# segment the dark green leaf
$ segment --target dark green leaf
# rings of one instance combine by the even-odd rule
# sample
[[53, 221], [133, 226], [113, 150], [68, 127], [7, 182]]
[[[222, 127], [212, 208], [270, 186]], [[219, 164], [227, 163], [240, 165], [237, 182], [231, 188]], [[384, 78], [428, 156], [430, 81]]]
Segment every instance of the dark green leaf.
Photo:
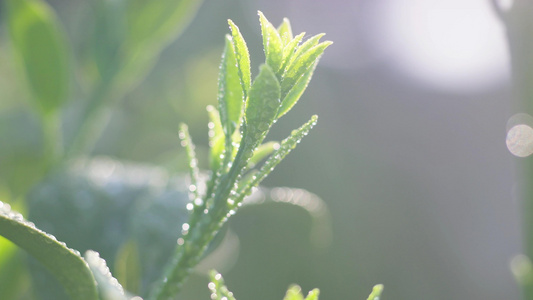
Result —
[[37, 102], [37, 106], [46, 114], [56, 111], [66, 101], [69, 88], [69, 58], [70, 54], [66, 44], [64, 34], [59, 22], [51, 8], [44, 1], [36, 0], [7, 0], [9, 28], [11, 37], [14, 46], [22, 61], [30, 88]]
[[278, 32], [274, 26], [267, 20], [260, 10], [258, 13], [260, 18], [261, 28], [263, 39], [263, 45], [266, 58], [266, 62], [274, 71], [278, 71], [281, 66], [283, 51], [283, 42]]
[[63, 243], [58, 241], [55, 237], [44, 232], [36, 228], [32, 223], [25, 221], [21, 215], [11, 210], [8, 204], [0, 202], [0, 234], [28, 252], [48, 269], [58, 280], [63, 286], [72, 299], [77, 300], [92, 300], [97, 299], [97, 293], [95, 280], [85, 261], [81, 257], [78, 252], [69, 248]]

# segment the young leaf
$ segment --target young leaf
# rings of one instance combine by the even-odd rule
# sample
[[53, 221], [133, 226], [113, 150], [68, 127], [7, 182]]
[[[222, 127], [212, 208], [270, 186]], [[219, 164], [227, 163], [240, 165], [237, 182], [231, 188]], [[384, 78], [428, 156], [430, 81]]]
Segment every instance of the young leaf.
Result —
[[278, 112], [277, 119], [285, 114], [295, 105], [302, 95], [306, 89], [310, 81], [316, 67], [318, 63], [318, 58], [296, 82], [293, 86], [287, 93], [283, 99], [281, 106]]
[[224, 155], [225, 137], [222, 127], [218, 110], [212, 106], [208, 106], [207, 109], [209, 116], [209, 140], [210, 152], [209, 163], [211, 171], [215, 174], [221, 167], [223, 162], [222, 156]]
[[251, 80], [250, 61], [249, 52], [245, 41], [237, 26], [230, 20], [227, 21], [231, 29], [232, 35], [232, 40], [234, 48], [239, 70], [239, 74], [244, 96], [245, 100], [251, 85]]
[[309, 292], [306, 298], [304, 299], [307, 300], [318, 300], [319, 294], [319, 289], [314, 289], [310, 291]]
[[291, 285], [288, 289], [285, 296], [283, 300], [305, 300], [301, 291], [301, 287], [297, 285]]
[[280, 69], [282, 60], [283, 45], [284, 45], [279, 33], [276, 29], [265, 17], [262, 12], [258, 12], [260, 18], [261, 28], [263, 38], [263, 42], [264, 50], [266, 58], [266, 62], [274, 71], [278, 71]]
[[288, 66], [288, 68], [284, 74], [281, 84], [281, 95], [283, 99], [302, 76], [305, 76], [305, 73], [315, 65], [316, 61], [322, 54], [327, 47], [333, 43], [331, 42], [327, 41], [319, 44], [311, 48], [306, 52], [301, 54], [297, 58], [293, 63]]
[[381, 295], [383, 291], [384, 287], [382, 284], [379, 284], [374, 286], [372, 291], [367, 300], [380, 300]]
[[284, 46], [288, 44], [293, 38], [293, 35], [289, 19], [285, 18], [284, 17], [283, 21], [277, 29], [278, 32], [282, 40]]
[[[301, 287], [297, 285], [291, 285], [287, 291], [284, 300], [304, 300], [303, 293], [302, 295]], [[306, 300], [318, 300], [319, 293], [319, 289], [314, 289], [310, 291], [305, 299]]]
[[226, 144], [227, 152], [231, 152], [231, 137], [240, 121], [242, 112], [243, 100], [243, 91], [239, 74], [239, 70], [236, 59], [234, 46], [231, 36], [226, 35], [224, 52], [223, 52], [218, 82], [218, 103], [220, 116], [220, 120], [226, 136], [226, 141], [230, 141]]
[[60, 24], [53, 11], [44, 1], [36, 0], [7, 0], [7, 7], [10, 35], [15, 49], [20, 55], [25, 71], [28, 83], [37, 103], [37, 107], [47, 114], [56, 111], [66, 101], [69, 87], [69, 54], [63, 31]]
[[253, 188], [258, 186], [261, 181], [269, 174], [273, 171], [276, 166], [283, 160], [309, 132], [315, 125], [318, 117], [315, 114], [310, 120], [298, 129], [293, 131], [289, 137], [282, 141], [279, 148], [271, 155], [260, 169], [247, 184], [239, 188], [238, 194], [235, 198], [235, 207], [243, 201], [244, 197], [250, 194]]
[[275, 150], [279, 148], [279, 144], [280, 143], [271, 141], [267, 143], [263, 144], [256, 148], [254, 152], [252, 157], [250, 158], [249, 165], [248, 167], [251, 168], [273, 152]]
[[295, 55], [297, 47], [303, 38], [305, 34], [305, 32], [303, 32], [292, 39], [289, 43], [285, 45], [284, 50], [283, 48], [282, 63], [281, 67], [277, 72], [278, 78], [281, 79], [281, 77], [284, 73], [286, 70], [287, 65], [293, 60], [293, 56]]
[[223, 280], [222, 275], [214, 270], [213, 270], [209, 273], [210, 277], [210, 281], [211, 281], [208, 285], [209, 288], [211, 292], [211, 299], [214, 300], [235, 300], [235, 297], [234, 297], [232, 292], [228, 290], [228, 289], [225, 285]]
[[288, 68], [299, 56], [318, 44], [319, 40], [326, 34], [322, 33], [314, 36], [310, 38], [301, 45], [300, 46], [296, 48], [294, 53], [288, 61], [286, 67]]
[[98, 284], [99, 295], [102, 300], [128, 300], [128, 297], [125, 296], [123, 287], [120, 284], [111, 274], [105, 260], [101, 258], [98, 253], [90, 250], [85, 253], [85, 258]]
[[181, 123], [180, 126], [179, 137], [181, 141], [181, 144], [185, 149], [187, 153], [189, 172], [191, 183], [189, 190], [191, 194], [191, 197], [193, 200], [199, 198], [198, 187], [198, 183], [199, 171], [195, 151], [194, 152], [195, 147], [191, 139], [189, 134], [187, 125]]
[[251, 156], [252, 151], [261, 143], [273, 122], [279, 109], [280, 103], [280, 88], [279, 83], [273, 71], [269, 65], [263, 64], [260, 68], [260, 72], [253, 82], [246, 105], [245, 116], [245, 123], [246, 125], [244, 137], [246, 150], [248, 151], [247, 155]]
[[92, 300], [97, 299], [97, 292], [96, 283], [92, 273], [83, 259], [77, 251], [70, 249], [63, 243], [58, 241], [55, 237], [44, 232], [36, 228], [33, 224], [23, 219], [22, 215], [11, 210], [10, 206], [0, 201], [0, 234], [28, 252], [48, 269], [58, 280], [63, 286], [70, 297], [74, 300]]

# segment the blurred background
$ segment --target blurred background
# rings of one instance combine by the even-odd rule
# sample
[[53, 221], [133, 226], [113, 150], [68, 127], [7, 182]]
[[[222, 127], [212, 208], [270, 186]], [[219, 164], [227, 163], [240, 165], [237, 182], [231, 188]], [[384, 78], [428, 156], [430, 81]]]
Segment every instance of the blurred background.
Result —
[[[332, 227], [331, 243], [325, 247], [314, 247], [309, 238], [311, 218], [298, 208], [272, 205], [243, 209], [229, 222], [240, 241], [239, 255], [234, 264], [223, 272], [227, 284], [238, 299], [281, 299], [289, 284], [298, 283], [306, 291], [318, 286], [322, 299], [365, 299], [374, 284], [383, 283], [385, 287], [384, 299], [477, 299], [482, 300], [519, 299], [519, 292], [509, 268], [510, 259], [521, 251], [519, 204], [513, 193], [515, 180], [514, 159], [507, 149], [505, 141], [508, 119], [515, 113], [505, 30], [487, 0], [351, 0], [312, 1], [292, 0], [205, 0], [183, 34], [163, 51], [159, 60], [148, 76], [120, 101], [93, 153], [123, 160], [160, 165], [175, 170], [185, 170], [185, 154], [177, 138], [178, 123], [187, 123], [198, 148], [200, 161], [206, 163], [207, 121], [206, 105], [216, 103], [218, 65], [229, 18], [237, 24], [247, 41], [252, 57], [252, 73], [256, 74], [263, 57], [257, 10], [261, 10], [275, 26], [288, 16], [295, 34], [306, 30], [308, 36], [323, 32], [334, 43], [325, 53], [306, 92], [296, 107], [276, 124], [268, 138], [279, 141], [314, 114], [319, 114], [318, 126], [263, 184], [270, 187], [283, 186], [302, 188], [320, 196], [330, 209]], [[33, 144], [41, 138], [31, 130], [32, 115], [15, 131], [6, 125], [8, 117], [28, 111], [28, 96], [17, 77], [7, 40], [7, 31], [2, 21], [0, 52], [0, 113], [3, 117], [0, 165], [5, 168], [16, 159], [31, 161]], [[88, 5], [82, 1], [49, 0], [66, 29], [70, 41], [82, 49], [85, 37], [79, 22], [88, 16]], [[201, 275], [194, 275], [184, 294], [184, 298], [208, 299], [207, 280]]]

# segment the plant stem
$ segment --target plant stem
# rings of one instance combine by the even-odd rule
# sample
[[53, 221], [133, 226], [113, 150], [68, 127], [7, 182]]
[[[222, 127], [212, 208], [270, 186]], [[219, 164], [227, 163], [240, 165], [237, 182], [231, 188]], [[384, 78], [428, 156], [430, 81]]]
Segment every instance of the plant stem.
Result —
[[[247, 164], [247, 160], [245, 153], [250, 148], [245, 146], [246, 142], [246, 130], [244, 129], [241, 143], [233, 164], [228, 173], [221, 176], [220, 181], [214, 189], [215, 191], [213, 206], [206, 215], [205, 212], [189, 229], [184, 235], [184, 242], [176, 248], [176, 252], [164, 271], [163, 278], [150, 295], [148, 299], [155, 300], [171, 300], [178, 294], [184, 281], [188, 276], [192, 268], [200, 261], [212, 240], [225, 222], [230, 208], [227, 201], [233, 189], [241, 171]], [[209, 199], [211, 194], [206, 194], [204, 201], [205, 204]]]

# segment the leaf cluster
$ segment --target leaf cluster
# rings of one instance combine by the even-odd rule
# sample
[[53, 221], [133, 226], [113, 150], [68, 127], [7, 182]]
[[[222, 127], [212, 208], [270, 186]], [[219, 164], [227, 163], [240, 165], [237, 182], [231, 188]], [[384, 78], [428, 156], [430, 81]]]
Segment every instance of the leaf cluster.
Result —
[[[260, 11], [259, 16], [265, 59], [256, 76], [252, 76], [248, 47], [238, 27], [229, 19], [230, 34], [226, 35], [218, 80], [217, 107], [209, 106], [209, 178], [204, 181], [200, 175], [194, 145], [185, 124], [181, 124], [179, 136], [188, 158], [190, 181], [189, 221], [182, 226], [182, 236], [159, 281], [149, 293], [148, 300], [174, 299], [191, 270], [202, 258], [211, 242], [228, 218], [236, 212], [243, 202], [309, 132], [317, 122], [316, 115], [280, 142], [264, 142], [270, 128], [296, 104], [304, 93], [322, 54], [332, 42], [320, 40], [324, 34], [318, 34], [304, 41], [305, 32], [294, 36], [288, 18], [277, 27], [273, 26]], [[70, 97], [71, 89], [71, 52], [61, 25], [51, 8], [42, 0], [6, 0], [9, 30], [13, 46], [19, 56], [36, 109], [41, 116], [45, 135], [47, 167], [51, 169], [70, 158], [85, 152], [99, 135], [102, 126], [98, 121], [110, 99], [119, 98], [149, 70], [166, 44], [173, 40], [189, 19], [186, 15], [198, 7], [199, 0], [123, 1], [97, 0], [94, 8], [98, 15], [92, 31], [105, 34], [90, 48], [84, 62], [90, 66], [87, 85], [90, 91], [83, 108], [80, 120], [74, 127], [72, 140], [63, 144], [60, 115]], [[0, 202], [0, 234], [26, 250], [48, 269], [58, 280], [72, 299], [88, 300], [99, 299], [107, 300], [142, 299], [138, 296], [129, 295], [112, 275], [104, 260], [94, 251], [87, 251], [83, 256], [12, 211], [7, 203]], [[235, 299], [225, 286], [220, 274], [211, 273], [212, 299]], [[291, 286], [284, 300], [318, 300], [318, 290], [313, 290], [304, 298], [299, 287]], [[370, 299], [378, 299], [380, 291], [375, 291]]]

